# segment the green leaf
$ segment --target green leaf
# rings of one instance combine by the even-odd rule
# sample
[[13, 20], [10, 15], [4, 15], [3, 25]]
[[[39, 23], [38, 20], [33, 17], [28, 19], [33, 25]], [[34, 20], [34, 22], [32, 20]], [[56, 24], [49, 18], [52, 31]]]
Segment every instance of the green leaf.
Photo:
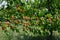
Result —
[[50, 18], [52, 16], [50, 12], [49, 14], [46, 15], [47, 18]]

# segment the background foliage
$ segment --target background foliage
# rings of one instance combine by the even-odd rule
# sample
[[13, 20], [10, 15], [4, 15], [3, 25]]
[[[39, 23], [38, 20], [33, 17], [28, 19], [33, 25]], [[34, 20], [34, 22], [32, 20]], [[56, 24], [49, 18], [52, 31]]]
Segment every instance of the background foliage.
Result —
[[[0, 25], [1, 29], [5, 34], [3, 35], [5, 35], [7, 39], [3, 39], [6, 40], [54, 40], [56, 39], [52, 38], [54, 34], [54, 31], [60, 32], [60, 0], [5, 0], [6, 1], [7, 3], [6, 4], [8, 5], [3, 5], [1, 9], [0, 7]], [[3, 3], [1, 2], [3, 1], [4, 1], [4, 0], [2, 0], [0, 3]], [[6, 8], [4, 7], [7, 6]]]

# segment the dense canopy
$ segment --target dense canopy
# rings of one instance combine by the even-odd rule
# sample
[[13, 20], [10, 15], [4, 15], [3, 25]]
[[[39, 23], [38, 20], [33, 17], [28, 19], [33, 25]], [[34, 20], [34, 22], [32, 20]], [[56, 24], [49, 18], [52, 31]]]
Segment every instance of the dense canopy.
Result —
[[[60, 0], [0, 0], [0, 26], [3, 31], [8, 35], [10, 34], [7, 34], [11, 31], [15, 32], [15, 31], [19, 33], [26, 34], [32, 36], [40, 36], [41, 35], [45, 37], [46, 36], [52, 37], [51, 36], [53, 35], [53, 31], [57, 31], [60, 32]], [[42, 40], [44, 40], [43, 38]], [[10, 31], [9, 32], [9, 30], [10, 30]], [[50, 39], [49, 38], [49, 40], [50, 40]]]

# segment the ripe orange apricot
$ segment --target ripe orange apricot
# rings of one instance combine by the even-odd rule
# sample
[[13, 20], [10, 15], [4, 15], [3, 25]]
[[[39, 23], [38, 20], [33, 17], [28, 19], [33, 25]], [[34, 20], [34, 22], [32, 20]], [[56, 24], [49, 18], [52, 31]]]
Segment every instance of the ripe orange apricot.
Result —
[[23, 19], [30, 20], [32, 18], [25, 16], [23, 16]]
[[23, 22], [23, 25], [26, 26], [30, 26], [32, 24], [30, 22], [26, 23], [28, 22]]
[[4, 26], [3, 25], [2, 30], [5, 30], [7, 28]]
[[20, 12], [24, 13], [24, 10], [22, 9], [20, 9]]
[[50, 17], [51, 20], [53, 20], [53, 17]]
[[14, 20], [14, 16], [13, 15], [11, 19]]
[[8, 21], [5, 23], [8, 25], [10, 25], [10, 22]]
[[19, 22], [19, 20], [16, 20], [15, 23], [18, 24]]

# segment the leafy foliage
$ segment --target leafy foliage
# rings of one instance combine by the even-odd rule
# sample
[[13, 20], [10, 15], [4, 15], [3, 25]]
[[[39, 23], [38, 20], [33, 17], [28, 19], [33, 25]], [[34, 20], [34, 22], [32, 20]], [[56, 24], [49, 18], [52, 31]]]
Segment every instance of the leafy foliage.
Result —
[[60, 7], [60, 4], [58, 4], [58, 0], [50, 0], [52, 1], [46, 0], [36, 0], [32, 1], [28, 0], [27, 1], [23, 0], [6, 0], [7, 4], [7, 8], [4, 8], [4, 5], [3, 7], [0, 11], [0, 25], [3, 31], [4, 29], [4, 32], [8, 32], [8, 30], [16, 31], [17, 32], [21, 32], [21, 31], [30, 35], [34, 34], [33, 35], [33, 36], [36, 35], [38, 35], [47, 36], [51, 34], [51, 31], [55, 31], [56, 30], [60, 31], [60, 13], [59, 9], [60, 11], [59, 5]]

